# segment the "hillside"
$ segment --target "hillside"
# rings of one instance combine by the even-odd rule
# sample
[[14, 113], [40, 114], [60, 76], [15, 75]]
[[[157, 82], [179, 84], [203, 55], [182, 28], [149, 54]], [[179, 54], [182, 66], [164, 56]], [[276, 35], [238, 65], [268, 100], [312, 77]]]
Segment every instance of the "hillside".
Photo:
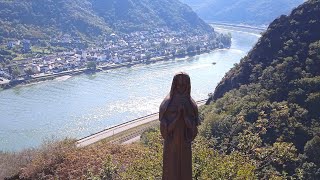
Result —
[[267, 30], [256, 45], [245, 58], [230, 71], [225, 76], [216, 88], [214, 93], [208, 102], [209, 106], [205, 107], [202, 112], [204, 119], [202, 134], [207, 137], [214, 139], [215, 143], [214, 147], [225, 152], [238, 151], [256, 160], [259, 170], [258, 174], [260, 178], [267, 178], [285, 176], [306, 179], [320, 179], [320, 162], [318, 158], [320, 154], [320, 113], [319, 108], [320, 104], [320, 36], [319, 32], [320, 26], [320, 0], [310, 0], [297, 8], [288, 16], [282, 16], [271, 23]]
[[93, 10], [109, 24], [113, 29], [124, 32], [139, 30], [153, 29], [159, 27], [166, 27], [172, 30], [179, 31], [195, 32], [200, 33], [207, 32], [212, 29], [194, 13], [191, 8], [181, 3], [177, 0], [112, 0], [108, 1], [100, 0], [91, 0]]
[[92, 37], [96, 35], [100, 35], [107, 32], [111, 32], [111, 29], [107, 25], [102, 18], [95, 15], [92, 9], [88, 7], [90, 5], [88, 1], [73, 0], [75, 1], [61, 0], [54, 1], [48, 0], [35, 0], [29, 1], [25, 0], [21, 1], [11, 1], [1, 0], [0, 3], [1, 8], [0, 15], [0, 20], [1, 28], [0, 30], [2, 38], [15, 38], [20, 39], [24, 38], [29, 39], [37, 38], [44, 39], [52, 38], [67, 33], [74, 36], [85, 37]]
[[303, 3], [304, 0], [283, 0], [279, 1], [275, 0], [261, 0], [257, 1], [245, 0], [231, 0], [227, 1], [221, 0], [180, 0], [192, 7], [195, 12], [203, 19], [209, 21], [221, 22], [232, 23], [243, 23], [253, 25], [266, 25], [272, 22], [274, 19], [283, 14], [287, 14], [295, 7]]
[[51, 38], [65, 34], [69, 34], [74, 37], [85, 39], [93, 39], [102, 36], [106, 33], [117, 32], [130, 32], [140, 30], [148, 30], [158, 28], [167, 28], [171, 30], [187, 31], [192, 33], [201, 33], [211, 31], [210, 27], [199, 18], [192, 10], [192, 9], [176, 0], [168, 0], [164, 1], [160, 0], [111, 0], [107, 1], [99, 0], [28, 0], [16, 1], [0, 0], [0, 41], [9, 38], [16, 38], [20, 39], [25, 38], [30, 39], [34, 38], [45, 39]]

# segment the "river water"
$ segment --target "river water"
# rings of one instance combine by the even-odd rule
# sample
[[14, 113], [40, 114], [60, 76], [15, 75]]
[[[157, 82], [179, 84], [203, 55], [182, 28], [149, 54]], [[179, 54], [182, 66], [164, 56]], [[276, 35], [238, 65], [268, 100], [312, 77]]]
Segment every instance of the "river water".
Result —
[[[190, 74], [192, 86], [192, 95], [195, 100], [207, 99], [208, 93], [213, 92], [215, 87], [227, 71], [240, 61], [257, 41], [260, 36], [259, 31], [244, 29], [238, 29], [219, 26], [214, 28], [220, 32], [230, 32], [232, 35], [232, 45], [231, 49], [225, 50], [219, 50], [189, 58], [173, 60], [146, 65], [139, 65], [128, 68], [122, 68], [98, 73], [94, 75], [79, 75], [68, 79], [60, 78], [54, 80], [26, 86], [0, 91], [0, 151], [17, 151], [27, 148], [39, 146], [44, 140], [51, 139], [59, 139], [67, 137], [76, 138], [80, 138], [114, 125], [118, 124], [149, 114], [157, 112], [159, 105], [170, 89], [172, 78], [176, 72], [184, 71]], [[211, 64], [216, 61], [216, 65]]]

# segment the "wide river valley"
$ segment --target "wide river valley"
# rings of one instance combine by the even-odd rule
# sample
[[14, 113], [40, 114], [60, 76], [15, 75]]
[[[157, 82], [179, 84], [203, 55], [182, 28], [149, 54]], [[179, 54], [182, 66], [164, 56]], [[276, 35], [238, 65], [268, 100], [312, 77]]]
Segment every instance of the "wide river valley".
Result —
[[259, 39], [261, 31], [241, 28], [232, 28], [220, 25], [215, 27], [216, 31], [226, 33], [230, 32], [232, 35], [232, 48], [224, 50], [217, 50], [204, 54], [193, 57], [166, 61], [147, 65], [139, 65], [128, 68], [121, 68], [97, 73], [93, 75], [87, 75], [85, 74], [68, 78], [58, 78], [53, 80], [30, 85], [22, 86], [0, 91], [0, 151], [17, 151], [27, 148], [37, 147], [44, 141], [54, 139], [61, 139], [66, 137], [75, 138], [80, 138], [112, 126], [146, 115], [157, 112], [161, 102], [170, 89], [172, 79], [175, 73], [181, 71], [187, 72], [191, 76], [192, 91], [192, 95], [195, 100], [200, 100], [208, 98], [208, 94], [214, 91], [215, 87], [229, 69], [239, 62], [247, 53]]

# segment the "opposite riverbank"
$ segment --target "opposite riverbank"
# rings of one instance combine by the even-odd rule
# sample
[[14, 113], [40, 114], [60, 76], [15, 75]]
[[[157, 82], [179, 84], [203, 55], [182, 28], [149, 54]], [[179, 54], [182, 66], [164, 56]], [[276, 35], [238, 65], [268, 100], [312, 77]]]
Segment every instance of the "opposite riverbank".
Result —
[[206, 53], [210, 53], [212, 51], [219, 49], [224, 49], [222, 48], [215, 48], [217, 49], [210, 50], [206, 50], [194, 52], [192, 52], [185, 54], [180, 54], [173, 56], [164, 56], [148, 59], [150, 60], [144, 60], [128, 62], [121, 63], [109, 64], [101, 66], [99, 66], [94, 70], [85, 68], [72, 70], [49, 74], [41, 75], [33, 75], [26, 78], [19, 78], [14, 80], [2, 82], [0, 82], [0, 90], [4, 89], [3, 90], [12, 88], [17, 86], [21, 86], [30, 84], [37, 83], [50, 80], [53, 80], [60, 77], [67, 76], [72, 76], [79, 75], [84, 73], [91, 74], [99, 72], [125, 67], [131, 67], [136, 65], [145, 64], [150, 64], [158, 62], [172, 60], [186, 58], [192, 57]]
[[[193, 57], [194, 56], [212, 52], [213, 51], [226, 48], [231, 48], [229, 47], [217, 47], [213, 49], [208, 49], [197, 51], [190, 52], [185, 54], [180, 54], [168, 56], [164, 56], [147, 59], [142, 60], [138, 61], [127, 62], [114, 64], [109, 64], [97, 67], [96, 70], [90, 70], [86, 68], [72, 70], [49, 74], [41, 75], [33, 75], [26, 78], [19, 78], [15, 80], [7, 81], [0, 81], [0, 91], [3, 90], [12, 88], [18, 86], [31, 84], [46, 81], [53, 80], [59, 77], [68, 76], [72, 76], [79, 75], [85, 73], [92, 74], [98, 72], [114, 69], [125, 67], [130, 67], [135, 65], [146, 64], [150, 64], [163, 61], [173, 60], [179, 58]], [[212, 26], [216, 25], [219, 26], [223, 26], [246, 29], [263, 31], [266, 29], [263, 27], [258, 27], [243, 25], [231, 24], [215, 22], [208, 23]]]

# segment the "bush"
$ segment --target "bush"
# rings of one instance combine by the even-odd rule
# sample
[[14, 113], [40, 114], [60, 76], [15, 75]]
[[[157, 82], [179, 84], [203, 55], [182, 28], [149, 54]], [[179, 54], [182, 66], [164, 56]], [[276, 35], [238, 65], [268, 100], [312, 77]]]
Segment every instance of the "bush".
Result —
[[253, 161], [251, 161], [246, 157], [239, 153], [235, 152], [229, 155], [221, 154], [217, 151], [209, 147], [213, 142], [208, 141], [201, 137], [198, 137], [193, 144], [193, 179], [253, 179], [257, 179], [254, 172], [256, 168]]
[[320, 138], [319, 136], [315, 136], [314, 138], [307, 142], [305, 146], [304, 151], [309, 160], [313, 162], [317, 165], [320, 166]]
[[15, 153], [11, 152], [0, 152], [0, 179], [5, 179], [3, 178], [15, 176], [20, 172], [20, 169], [26, 166], [31, 162], [37, 151], [34, 149], [29, 149], [19, 152]]

